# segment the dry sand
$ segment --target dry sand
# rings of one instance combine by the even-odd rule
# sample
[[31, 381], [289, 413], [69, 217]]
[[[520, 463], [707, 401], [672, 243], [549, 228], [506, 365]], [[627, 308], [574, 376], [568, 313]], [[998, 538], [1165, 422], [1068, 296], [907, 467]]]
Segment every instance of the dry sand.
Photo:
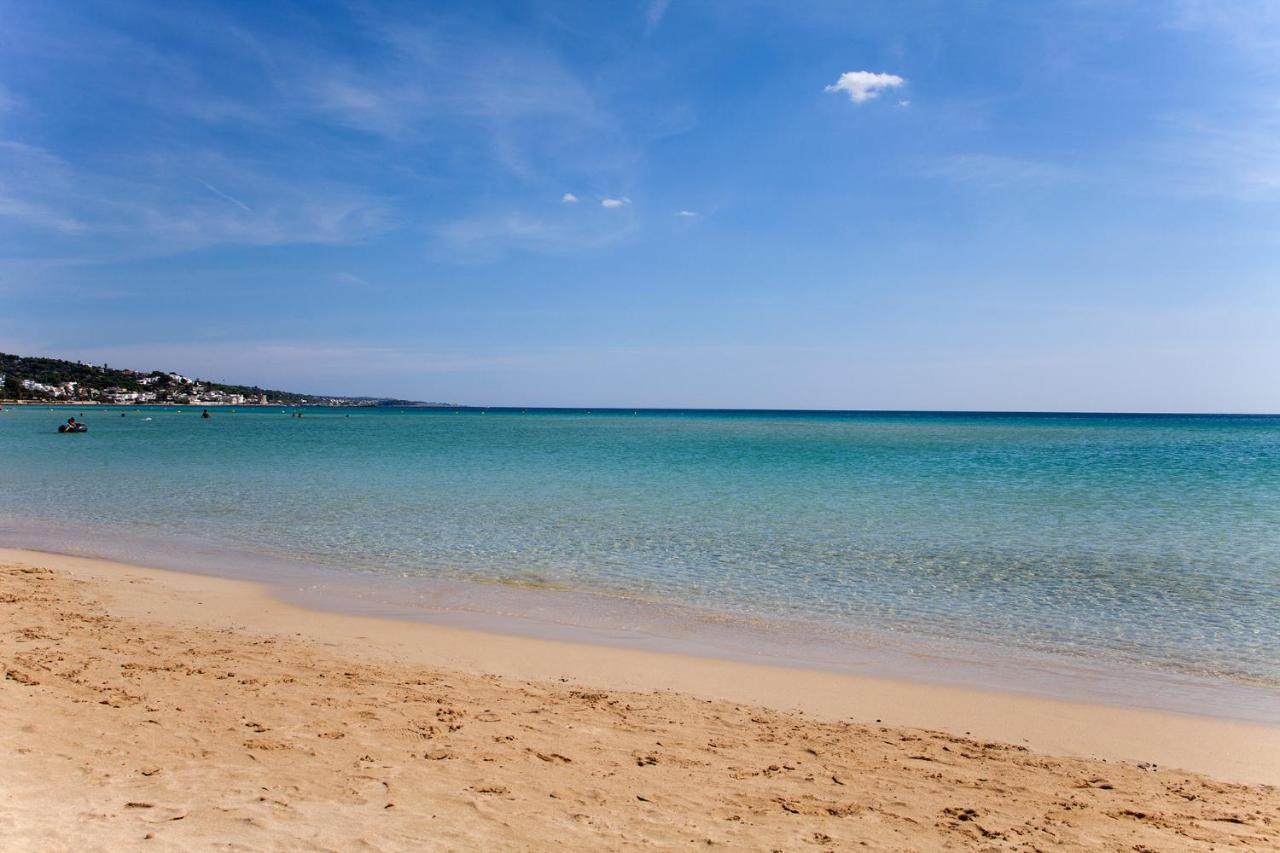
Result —
[[[1047, 849], [1174, 850], [1229, 848], [1280, 849], [1280, 790], [1229, 782], [1166, 766], [1170, 763], [1248, 782], [1280, 780], [1276, 729], [1229, 722], [498, 636], [434, 626], [310, 612], [279, 603], [255, 585], [29, 552], [0, 551], [0, 847], [5, 850], [184, 849], [470, 849], [621, 848], [644, 845], [777, 849]], [[857, 714], [883, 707], [884, 726]], [[1084, 757], [1054, 756], [1026, 745]]]

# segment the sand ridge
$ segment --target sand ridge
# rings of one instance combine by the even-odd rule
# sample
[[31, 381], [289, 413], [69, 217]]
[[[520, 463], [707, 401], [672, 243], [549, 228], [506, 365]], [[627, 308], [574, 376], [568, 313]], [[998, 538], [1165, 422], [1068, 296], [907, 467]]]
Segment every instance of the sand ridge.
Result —
[[556, 681], [537, 682], [341, 657], [314, 643], [236, 630], [211, 630], [108, 615], [92, 584], [32, 563], [0, 566], [0, 722], [0, 834], [12, 850], [173, 849], [618, 849], [648, 845], [762, 849], [1064, 849], [1158, 850], [1280, 846], [1280, 794], [1274, 787], [1237, 785], [1155, 767], [1045, 756], [1017, 746], [927, 731], [837, 722], [675, 693], [598, 690]]

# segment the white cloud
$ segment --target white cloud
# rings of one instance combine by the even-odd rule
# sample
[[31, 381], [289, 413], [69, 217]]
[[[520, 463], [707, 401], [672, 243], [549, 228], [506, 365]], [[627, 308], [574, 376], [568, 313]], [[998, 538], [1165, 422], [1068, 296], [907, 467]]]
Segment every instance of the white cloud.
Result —
[[577, 196], [569, 192], [563, 194], [561, 201], [564, 203], [577, 203], [579, 200]]
[[694, 211], [688, 210], [681, 210], [672, 215], [681, 218], [696, 218], [700, 216], [700, 214]]
[[885, 90], [901, 87], [906, 83], [905, 79], [895, 74], [861, 71], [844, 72], [834, 84], [826, 86], [824, 91], [830, 93], [843, 91], [848, 94], [850, 101], [854, 103], [862, 103], [877, 97]]
[[627, 197], [623, 197], [619, 198], [602, 198], [601, 203], [602, 207], [613, 209], [614, 208], [619, 208], [630, 204], [630, 199]]

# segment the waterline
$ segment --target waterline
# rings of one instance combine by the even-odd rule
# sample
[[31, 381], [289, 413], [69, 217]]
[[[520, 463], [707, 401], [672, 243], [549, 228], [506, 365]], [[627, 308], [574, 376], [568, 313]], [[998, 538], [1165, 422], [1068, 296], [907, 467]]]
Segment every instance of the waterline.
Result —
[[[74, 524], [122, 540], [181, 543], [179, 551], [240, 552], [258, 559], [331, 571], [350, 588], [462, 582], [625, 604], [640, 609], [686, 608], [702, 630], [720, 618], [761, 633], [764, 626], [803, 626], [799, 633], [848, 649], [850, 638], [880, 637], [926, 655], [1017, 657], [1079, 668], [1268, 687], [1280, 684], [1280, 534], [1280, 420], [1273, 418], [777, 413], [673, 413], [310, 411], [300, 420], [274, 412], [218, 412], [206, 422], [161, 410], [120, 412], [89, 410], [91, 433], [67, 438], [45, 430], [48, 412], [23, 411], [0, 416], [0, 448], [5, 454], [0, 532]], [[555, 617], [566, 625], [583, 621], [571, 613]]]

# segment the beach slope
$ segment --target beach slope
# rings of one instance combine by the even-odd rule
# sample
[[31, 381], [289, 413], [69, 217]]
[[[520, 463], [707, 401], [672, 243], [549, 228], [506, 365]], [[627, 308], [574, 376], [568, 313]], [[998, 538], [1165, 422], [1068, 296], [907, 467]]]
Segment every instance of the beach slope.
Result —
[[1280, 847], [1280, 795], [1274, 787], [1221, 782], [1189, 772], [1100, 759], [1056, 757], [1004, 742], [914, 728], [858, 723], [677, 692], [625, 690], [556, 679], [535, 680], [427, 665], [430, 648], [413, 659], [359, 654], [339, 640], [321, 642], [328, 614], [308, 614], [315, 632], [283, 631], [280, 620], [249, 623], [242, 613], [196, 625], [164, 611], [163, 601], [175, 601], [173, 612], [217, 605], [214, 579], [182, 577], [166, 589], [161, 572], [68, 572], [63, 560], [7, 552], [0, 565], [0, 834], [9, 850], [182, 849], [229, 845], [247, 849], [465, 849], [624, 848], [651, 844], [752, 849], [926, 849], [1083, 848], [1125, 850]]

